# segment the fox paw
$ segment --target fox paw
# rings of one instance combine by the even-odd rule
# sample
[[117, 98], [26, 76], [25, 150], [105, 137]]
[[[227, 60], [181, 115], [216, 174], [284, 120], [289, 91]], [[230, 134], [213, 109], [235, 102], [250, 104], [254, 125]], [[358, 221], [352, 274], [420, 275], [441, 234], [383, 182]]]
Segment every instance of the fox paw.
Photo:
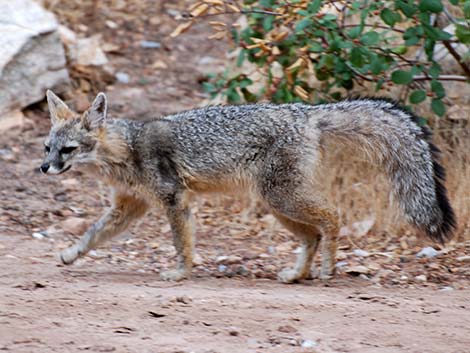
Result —
[[79, 251], [76, 247], [72, 246], [72, 247], [67, 248], [60, 252], [59, 257], [61, 262], [66, 265], [72, 264], [80, 255]]
[[303, 278], [302, 274], [298, 271], [294, 269], [285, 269], [278, 273], [278, 279], [282, 282], [287, 284], [296, 282], [301, 279]]
[[321, 272], [319, 276], [319, 280], [320, 279], [324, 281], [327, 281], [333, 278], [335, 273], [334, 267], [333, 269], [329, 268], [325, 269], [322, 268]]
[[182, 280], [188, 278], [189, 276], [185, 270], [180, 270], [174, 269], [176, 270], [170, 270], [160, 273], [160, 278], [165, 281], [173, 281], [177, 282]]

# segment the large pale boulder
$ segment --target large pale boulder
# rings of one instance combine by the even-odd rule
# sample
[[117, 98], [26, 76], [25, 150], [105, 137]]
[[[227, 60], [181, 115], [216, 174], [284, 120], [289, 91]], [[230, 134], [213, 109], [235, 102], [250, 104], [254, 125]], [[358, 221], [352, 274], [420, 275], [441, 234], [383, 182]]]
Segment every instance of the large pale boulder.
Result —
[[46, 89], [66, 84], [69, 80], [68, 72], [65, 67], [66, 61], [62, 44], [58, 32], [58, 24], [53, 14], [47, 11], [37, 3], [31, 0], [0, 0], [0, 116], [10, 111], [18, 109], [43, 99]]

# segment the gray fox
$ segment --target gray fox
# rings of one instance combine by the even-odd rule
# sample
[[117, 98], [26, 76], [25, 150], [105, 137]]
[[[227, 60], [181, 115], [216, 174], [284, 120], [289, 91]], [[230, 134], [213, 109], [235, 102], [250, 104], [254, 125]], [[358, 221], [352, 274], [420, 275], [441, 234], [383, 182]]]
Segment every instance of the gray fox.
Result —
[[198, 193], [248, 190], [258, 196], [281, 223], [302, 240], [302, 250], [293, 269], [286, 269], [279, 273], [279, 280], [288, 283], [309, 277], [315, 251], [321, 242], [322, 260], [320, 278], [329, 278], [334, 274], [338, 217], [335, 209], [331, 208], [322, 192], [327, 182], [319, 173], [323, 157], [331, 146], [347, 146], [354, 151], [364, 151], [386, 174], [406, 219], [433, 240], [443, 242], [451, 238], [456, 222], [444, 185], [444, 171], [438, 160], [439, 150], [431, 143], [429, 130], [418, 125], [414, 116], [394, 103], [379, 99], [360, 99], [320, 105], [294, 104], [258, 104], [231, 106], [212, 106], [188, 111], [144, 122], [107, 118], [107, 98], [100, 92], [89, 109], [81, 115], [76, 114], [52, 92], [47, 91], [52, 126], [45, 144], [45, 160], [39, 169], [44, 173], [61, 174], [73, 167], [91, 172], [113, 187], [114, 193], [111, 207], [83, 236], [77, 243], [60, 253], [62, 263], [69, 264], [106, 240], [125, 230], [131, 222], [143, 216], [150, 207], [158, 203], [163, 205], [170, 223], [177, 255], [177, 268], [160, 274], [163, 279], [177, 281], [189, 277], [193, 263], [193, 219], [189, 205], [191, 197]]

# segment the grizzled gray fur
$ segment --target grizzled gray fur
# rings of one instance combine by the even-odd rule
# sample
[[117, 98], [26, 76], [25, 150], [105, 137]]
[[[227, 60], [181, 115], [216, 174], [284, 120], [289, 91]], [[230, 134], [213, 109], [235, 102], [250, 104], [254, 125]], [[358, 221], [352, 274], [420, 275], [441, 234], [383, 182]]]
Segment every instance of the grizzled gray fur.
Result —
[[61, 253], [63, 263], [70, 263], [107, 239], [125, 230], [132, 221], [144, 215], [149, 208], [158, 203], [164, 206], [173, 232], [178, 258], [177, 269], [161, 274], [166, 280], [180, 280], [190, 275], [193, 253], [193, 220], [188, 203], [193, 195], [204, 192], [248, 191], [258, 196], [284, 226], [302, 239], [302, 250], [295, 268], [282, 271], [278, 277], [286, 283], [309, 277], [312, 260], [321, 240], [322, 262], [320, 277], [328, 278], [333, 274], [339, 218], [322, 193], [328, 181], [319, 174], [324, 156], [332, 146], [340, 146], [365, 153], [389, 177], [393, 191], [407, 220], [434, 240], [442, 242], [450, 238], [455, 224], [454, 214], [448, 202], [444, 185], [444, 172], [438, 161], [438, 151], [430, 141], [430, 132], [418, 125], [415, 117], [395, 104], [384, 100], [361, 99], [313, 106], [304, 104], [260, 104], [233, 106], [214, 106], [192, 110], [146, 122], [122, 120], [106, 120], [107, 104], [105, 94], [99, 94], [88, 111], [81, 116], [74, 113], [53, 92], [47, 92], [52, 122], [51, 132], [46, 142], [46, 157], [41, 169], [44, 173], [60, 174], [71, 168], [84, 168], [114, 187], [113, 206], [77, 243]]

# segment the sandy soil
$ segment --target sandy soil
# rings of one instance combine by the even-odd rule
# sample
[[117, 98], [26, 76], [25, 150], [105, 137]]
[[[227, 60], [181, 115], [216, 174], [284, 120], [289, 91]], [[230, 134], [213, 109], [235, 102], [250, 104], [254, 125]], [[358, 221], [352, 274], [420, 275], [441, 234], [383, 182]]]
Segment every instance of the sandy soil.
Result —
[[[90, 223], [96, 219], [106, 206], [107, 188], [73, 169], [59, 178], [41, 176], [38, 171], [42, 158], [42, 144], [50, 126], [44, 104], [26, 110], [28, 120], [21, 130], [3, 134], [0, 140], [0, 162], [2, 170], [0, 181], [0, 350], [15, 352], [193, 352], [197, 353], [258, 352], [470, 352], [470, 241], [455, 242], [442, 249], [437, 257], [418, 259], [415, 254], [424, 246], [433, 245], [412, 237], [372, 234], [367, 237], [340, 237], [338, 277], [327, 284], [317, 280], [286, 286], [275, 281], [276, 272], [294, 262], [298, 243], [259, 207], [242, 208], [250, 203], [226, 198], [204, 198], [192, 207], [197, 216], [198, 260], [193, 279], [179, 284], [161, 282], [157, 273], [174, 265], [174, 254], [169, 226], [159, 210], [154, 210], [127, 233], [69, 267], [61, 266], [55, 257], [58, 251], [70, 245]], [[166, 36], [175, 26], [169, 6], [160, 5], [141, 8], [139, 17], [126, 16], [133, 8], [109, 11], [103, 6], [94, 20], [80, 17], [89, 2], [64, 1], [56, 9], [62, 22], [85, 37], [100, 31], [105, 42], [119, 46], [107, 56], [115, 70], [129, 73], [130, 84], [111, 83], [104, 87], [110, 99], [111, 117], [150, 117], [196, 106], [204, 99], [199, 82], [205, 72], [216, 70], [223, 61], [223, 46], [206, 40], [206, 33], [200, 26], [175, 41], [168, 41]], [[79, 108], [92, 92], [78, 93], [88, 85], [77, 79], [69, 101]], [[138, 47], [142, 39], [162, 40], [162, 49], [154, 51]], [[105, 26], [103, 19], [112, 19], [118, 26], [117, 31]], [[73, 10], [87, 28], [73, 21]], [[164, 61], [166, 69], [155, 69], [153, 65]], [[355, 250], [367, 251], [367, 256], [358, 256]]]
[[360, 279], [335, 280], [327, 286], [317, 281], [294, 285], [283, 285], [271, 280], [228, 279], [203, 277], [177, 284], [161, 282], [155, 274], [145, 274], [106, 264], [93, 264], [70, 267], [59, 266], [51, 251], [53, 247], [50, 242], [33, 241], [27, 236], [0, 236], [2, 247], [0, 251], [0, 350], [18, 352], [303, 352], [470, 352], [470, 339], [468, 332], [470, 325], [470, 290], [455, 291], [422, 289], [378, 288]]

